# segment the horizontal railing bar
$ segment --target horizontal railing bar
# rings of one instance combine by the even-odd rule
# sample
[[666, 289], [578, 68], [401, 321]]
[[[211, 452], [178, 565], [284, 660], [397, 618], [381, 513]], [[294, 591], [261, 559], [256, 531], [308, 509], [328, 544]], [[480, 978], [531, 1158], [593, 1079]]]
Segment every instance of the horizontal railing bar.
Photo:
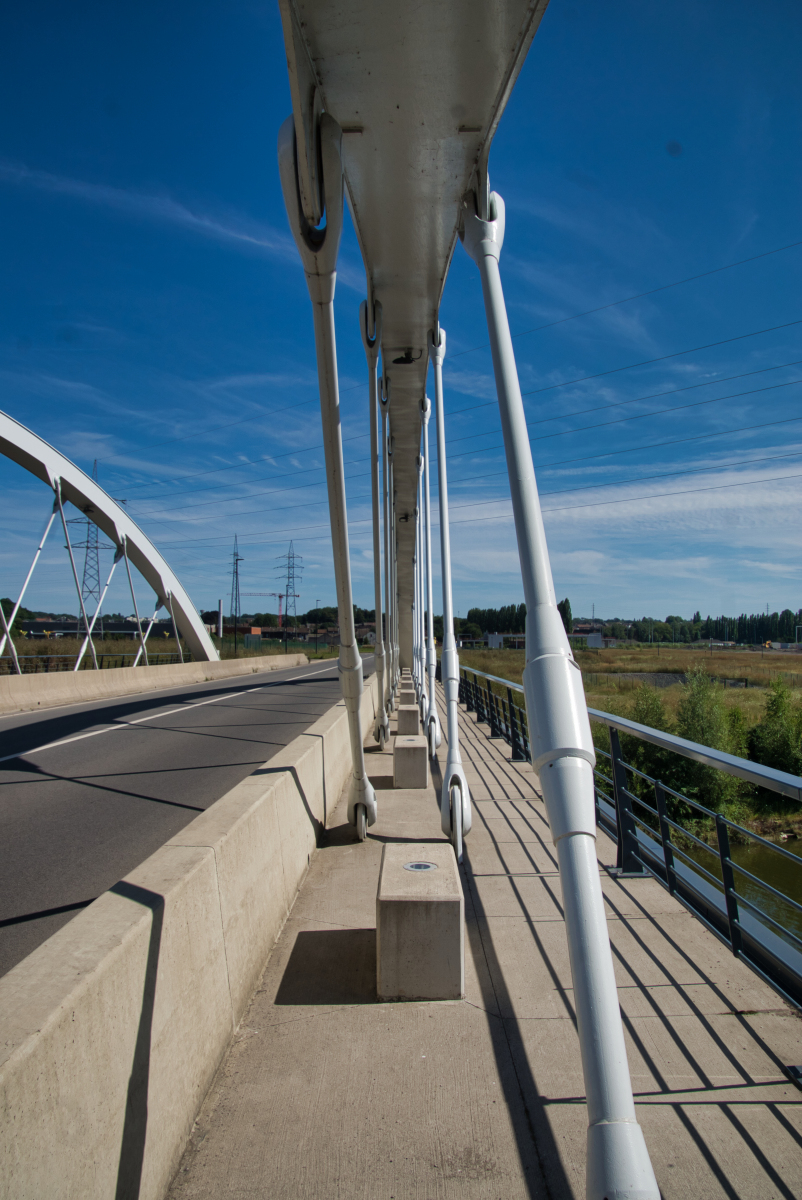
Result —
[[594, 709], [588, 708], [589, 717], [661, 748], [673, 751], [693, 760], [798, 800], [802, 800], [802, 781], [799, 777], [740, 758], [640, 724], [633, 721]]
[[651, 784], [655, 784], [657, 780], [628, 763], [622, 763], [623, 766], [637, 776]]
[[749, 837], [766, 847], [792, 860], [798, 864], [802, 864], [802, 858], [798, 855], [757, 834], [745, 829], [722, 816], [722, 820], [730, 827], [738, 831], [747, 833]]
[[[694, 834], [668, 817], [664, 818], [668, 824], [681, 834], [688, 837], [713, 856], [718, 857], [719, 853], [718, 849], [712, 847], [699, 838]], [[676, 844], [672, 842], [672, 847]]]
[[770, 892], [779, 899], [793, 907], [798, 912], [802, 915], [802, 906], [784, 893], [781, 892], [760, 878], [755, 876], [744, 868], [728, 858], [731, 867], [739, 873]]
[[640, 797], [624, 788], [623, 791], [626, 796], [633, 802], [646, 809], [650, 812], [659, 817], [659, 812]]
[[472, 667], [461, 665], [460, 670], [470, 674], [494, 681], [516, 690], [522, 693], [524, 692], [523, 686], [502, 678], [481, 671]]
[[[768, 914], [746, 898], [733, 890], [729, 893], [736, 898], [740, 904], [742, 904], [752, 912], [762, 921], [764, 921], [773, 926], [777, 929], [782, 937], [787, 938], [794, 942], [802, 952], [802, 940]], [[764, 948], [762, 942], [760, 948]], [[748, 934], [748, 930], [744, 931]]]
[[679, 854], [685, 859], [688, 866], [696, 873], [707, 879], [710, 883], [723, 892], [724, 887], [723, 882], [689, 857], [684, 851], [672, 842], [671, 845], [673, 851]]

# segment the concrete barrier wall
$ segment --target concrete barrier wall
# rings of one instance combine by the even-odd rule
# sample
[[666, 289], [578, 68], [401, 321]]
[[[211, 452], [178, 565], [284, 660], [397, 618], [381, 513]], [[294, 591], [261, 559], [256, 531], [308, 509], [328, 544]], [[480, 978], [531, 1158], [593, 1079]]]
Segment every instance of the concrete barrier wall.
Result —
[[[161, 1200], [180, 1160], [196, 1116], [301, 885], [318, 839], [345, 785], [351, 765], [346, 712], [342, 702], [189, 825], [127, 877], [92, 904], [0, 980], [0, 1120], [0, 1194], [19, 1200], [109, 1200]], [[362, 710], [366, 731], [376, 714], [376, 676], [366, 683]]]
[[269, 655], [213, 662], [196, 662], [72, 672], [45, 672], [27, 675], [0, 676], [0, 714], [92, 701], [196, 683], [306, 665], [308, 658], [301, 653]]

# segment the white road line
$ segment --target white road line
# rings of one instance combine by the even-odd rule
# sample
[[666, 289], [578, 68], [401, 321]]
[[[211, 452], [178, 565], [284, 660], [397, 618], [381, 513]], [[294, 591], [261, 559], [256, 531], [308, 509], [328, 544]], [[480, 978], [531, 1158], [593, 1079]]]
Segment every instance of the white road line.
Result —
[[[0, 758], [1, 763], [35, 754], [42, 751], [67, 745], [71, 743], [108, 733], [127, 729], [148, 721], [186, 712], [193, 708], [215, 703], [242, 695], [260, 691], [286, 681], [274, 681], [252, 688], [247, 688], [235, 693], [228, 693], [205, 700], [163, 712], [158, 712], [133, 720], [116, 723], [101, 729], [92, 731], [5, 756]], [[330, 664], [315, 671], [307, 672], [303, 675], [291, 677], [293, 680], [306, 678], [332, 669], [334, 664]]]

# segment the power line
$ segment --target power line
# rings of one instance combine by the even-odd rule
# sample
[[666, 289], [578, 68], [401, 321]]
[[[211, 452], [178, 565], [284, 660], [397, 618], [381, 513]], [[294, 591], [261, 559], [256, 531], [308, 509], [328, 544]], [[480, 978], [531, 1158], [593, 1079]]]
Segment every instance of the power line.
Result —
[[[644, 446], [606, 452], [595, 455], [580, 456], [567, 460], [558, 460], [557, 462], [537, 464], [536, 470], [548, 470], [555, 467], [580, 462], [596, 461], [603, 458], [620, 456], [642, 450], [648, 450], [703, 440], [729, 436], [742, 432], [748, 432], [802, 421], [802, 417], [786, 418], [760, 424], [665, 441]], [[464, 483], [474, 483], [482, 479], [507, 476], [506, 469], [499, 472], [471, 476], [450, 481], [452, 486]], [[186, 539], [174, 545], [181, 547], [187, 542], [212, 542], [226, 539], [229, 535], [209, 535], [200, 538]], [[248, 536], [257, 536], [282, 532], [297, 532], [297, 527], [289, 527], [285, 529], [259, 531]], [[364, 523], [349, 521], [349, 526]], [[308, 528], [325, 528], [324, 524]], [[169, 547], [171, 543], [164, 543], [165, 547]]]
[[[733, 398], [738, 398], [790, 386], [802, 382], [802, 378], [764, 387], [708, 399], [671, 407], [647, 413], [634, 415], [588, 426], [576, 427], [566, 430], [545, 434], [535, 438], [529, 438], [530, 442], [535, 441], [547, 440], [576, 433], [598, 429], [621, 423], [626, 423], [658, 416], [716, 403]], [[481, 437], [488, 436], [488, 430], [480, 434], [470, 435], [457, 441], [470, 440], [471, 437]], [[457, 458], [476, 451], [467, 451], [452, 457]], [[491, 430], [489, 434], [500, 433], [500, 430]]]
[[[802, 473], [775, 477], [768, 477], [760, 480], [740, 481], [734, 483], [703, 488], [682, 489], [673, 492], [655, 493], [643, 496], [621, 498], [617, 500], [601, 501], [596, 501], [585, 504], [545, 508], [542, 513], [570, 511], [592, 507], [598, 507], [671, 497], [678, 495], [707, 493], [713, 491], [730, 489], [736, 487], [746, 487], [768, 482], [802, 478]], [[487, 517], [454, 522], [450, 524], [460, 524], [477, 523], [499, 519], [496, 517]]]
[[715, 342], [663, 355], [650, 360], [645, 360], [552, 385], [521, 393], [525, 396], [539, 394], [617, 373], [668, 360], [673, 358], [732, 343], [767, 333], [789, 328], [802, 323], [802, 318], [793, 321], [725, 339]]
[[[548, 512], [569, 511], [575, 508], [582, 508], [629, 502], [636, 500], [650, 499], [683, 494], [703, 493], [710, 491], [740, 486], [750, 486], [757, 483], [788, 479], [802, 478], [802, 475], [790, 475], [778, 477], [769, 477], [763, 480], [741, 481], [726, 485], [719, 485], [709, 488], [684, 489], [676, 492], [662, 493], [655, 493], [646, 496], [626, 498], [621, 500], [607, 501], [598, 501], [585, 505], [558, 507], [543, 509], [544, 513]], [[288, 527], [278, 530], [256, 531], [248, 536], [255, 537], [263, 535], [273, 535], [277, 533], [297, 533], [297, 527]], [[221, 540], [229, 535], [221, 535], [195, 539], [184, 539], [188, 541], [200, 541], [209, 542]], [[349, 528], [372, 523], [372, 517], [361, 520], [348, 522]], [[496, 517], [487, 517], [456, 522], [452, 524], [462, 524], [499, 519]], [[322, 523], [317, 525], [305, 527], [311, 529], [327, 527]], [[509, 498], [501, 497], [496, 502], [497, 504]], [[791, 419], [793, 421], [801, 421], [802, 417]], [[772, 422], [766, 424], [781, 424], [786, 422]], [[698, 440], [696, 439], [683, 439], [687, 440]], [[433, 525], [439, 523], [433, 521]], [[179, 542], [179, 546], [184, 544]]]
[[[675, 357], [683, 356], [686, 354], [695, 353], [705, 349], [713, 348], [767, 333], [790, 327], [802, 323], [802, 319], [789, 322], [784, 324], [739, 335], [716, 342], [696, 347], [689, 348], [652, 359], [612, 369], [561, 383], [547, 386], [548, 387], [531, 390], [521, 394], [526, 396], [538, 394], [568, 386], [579, 382], [583, 382], [647, 365], [652, 365], [658, 362], [665, 361]], [[262, 461], [275, 460], [295, 454], [307, 453], [313, 450], [322, 448], [322, 443], [316, 443], [311, 446], [285, 452], [280, 455], [267, 455], [263, 456], [259, 459], [248, 462], [231, 464], [221, 468], [212, 469], [180, 477], [179, 482], [185, 479], [194, 478], [205, 475], [219, 473], [226, 470], [236, 469], [240, 467], [245, 467]], [[470, 411], [495, 404], [495, 401], [488, 401], [485, 404], [474, 406], [447, 414], [450, 416]], [[147, 483], [129, 485], [129, 490], [134, 490], [134, 488], [152, 486]], [[363, 437], [369, 435], [363, 434], [343, 440], [347, 441], [357, 440], [358, 437]], [[270, 410], [270, 412], [285, 411], [283, 408], [279, 410]], [[725, 380], [715, 380], [710, 383], [727, 381]], [[190, 440], [190, 438], [183, 439], [175, 439], [176, 441], [185, 440]], [[669, 394], [668, 392], [665, 393], [658, 393], [655, 395]], [[743, 376], [736, 376], [726, 378], [738, 378]], [[701, 384], [691, 386], [706, 386]], [[312, 401], [302, 403], [305, 404], [312, 403]], [[766, 368], [767, 370], [780, 368]], [[747, 372], [743, 375], [751, 374], [751, 372]], [[795, 363], [789, 363], [788, 365], [795, 365]], [[299, 407], [303, 405], [291, 406], [294, 407]], [[612, 405], [608, 407], [613, 407], [616, 405]], [[354, 385], [357, 387], [362, 385]]]
[[[769, 256], [802, 246], [802, 240], [778, 248], [739, 260], [705, 272], [644, 291], [607, 304], [547, 323], [512, 335], [513, 338], [519, 338], [563, 324], [586, 316], [593, 315], [611, 308], [691, 282], [696, 281]], [[457, 358], [489, 347], [489, 343], [484, 343], [478, 346], [458, 352], [449, 357]]]
[[[802, 450], [782, 455], [763, 456], [756, 458], [701, 468], [691, 468], [652, 475], [640, 476], [628, 479], [608, 481], [587, 485], [539, 492], [540, 497], [581, 492], [587, 490], [597, 490], [603, 488], [613, 488], [648, 481], [708, 472], [728, 470], [737, 467], [761, 462], [782, 460], [795, 457], [802, 457]], [[455, 510], [485, 505], [511, 502], [511, 496], [499, 496], [492, 499], [470, 502], [466, 504], [450, 505], [450, 510]]]
[[[255, 460], [247, 460], [218, 468], [210, 469], [181, 476], [178, 480], [168, 481], [162, 481], [162, 486], [175, 482], [179, 483], [189, 479], [241, 468], [269, 461], [273, 461], [323, 448], [323, 442], [314, 445], [287, 451], [278, 455], [269, 454], [263, 455]], [[344, 444], [362, 438], [369, 437], [369, 432], [342, 439]], [[128, 490], [132, 490], [142, 487], [154, 486], [151, 481], [129, 485]], [[264, 478], [282, 478], [287, 476], [273, 476]], [[152, 499], [158, 497], [141, 497], [141, 499]], [[173, 493], [174, 496], [187, 493]], [[312, 469], [325, 469], [321, 467]]]
[[[314, 481], [314, 482], [287, 487], [275, 488], [239, 496], [230, 497], [224, 500], [219, 498], [194, 504], [172, 507], [168, 509], [146, 510], [142, 513], [143, 516], [166, 512], [175, 512], [184, 511], [194, 508], [233, 502], [240, 500], [246, 500], [265, 495], [283, 494], [292, 490], [301, 490], [311, 487], [325, 487], [325, 481]], [[317, 473], [326, 469], [321, 467], [305, 471], [293, 472], [288, 475]], [[193, 489], [193, 493], [209, 490], [214, 490], [230, 485], [216, 485], [210, 488]], [[348, 460], [343, 466], [360, 465], [363, 460]], [[231, 486], [245, 486], [262, 480], [255, 480]], [[269, 480], [284, 478], [288, 476], [269, 476], [264, 478]]]
[[[610, 404], [596, 406], [527, 422], [528, 427], [555, 421], [635, 403], [644, 400], [715, 385], [795, 365], [800, 365], [801, 359], [755, 370], [684, 386], [679, 388], [667, 389], [661, 392], [647, 394], [632, 399], [617, 401]], [[497, 404], [497, 398], [493, 400], [444, 414], [451, 417], [474, 411]], [[454, 438], [449, 443], [454, 444]]]
[[120, 453], [102, 457], [99, 461], [107, 461], [124, 456], [136, 450], [147, 450], [186, 441], [196, 440], [219, 430], [230, 428], [271, 415], [292, 410], [318, 402], [316, 397], [310, 400], [292, 405], [283, 405], [276, 409], [256, 413], [232, 422], [219, 425], [181, 437], [170, 439], [155, 443], [131, 447]]

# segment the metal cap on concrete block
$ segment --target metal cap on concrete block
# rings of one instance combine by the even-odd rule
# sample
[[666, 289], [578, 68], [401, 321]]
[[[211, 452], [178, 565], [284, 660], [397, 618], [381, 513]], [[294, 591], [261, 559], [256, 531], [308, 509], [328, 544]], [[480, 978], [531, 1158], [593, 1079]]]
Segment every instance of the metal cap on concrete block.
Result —
[[455, 854], [449, 842], [411, 844], [385, 844], [383, 851], [377, 898], [377, 992], [380, 1000], [456, 1000], [464, 997], [464, 900]]
[[394, 787], [402, 789], [423, 789], [428, 787], [429, 783], [428, 750], [426, 738], [422, 733], [412, 735], [397, 735], [394, 740], [393, 752], [394, 774]]

